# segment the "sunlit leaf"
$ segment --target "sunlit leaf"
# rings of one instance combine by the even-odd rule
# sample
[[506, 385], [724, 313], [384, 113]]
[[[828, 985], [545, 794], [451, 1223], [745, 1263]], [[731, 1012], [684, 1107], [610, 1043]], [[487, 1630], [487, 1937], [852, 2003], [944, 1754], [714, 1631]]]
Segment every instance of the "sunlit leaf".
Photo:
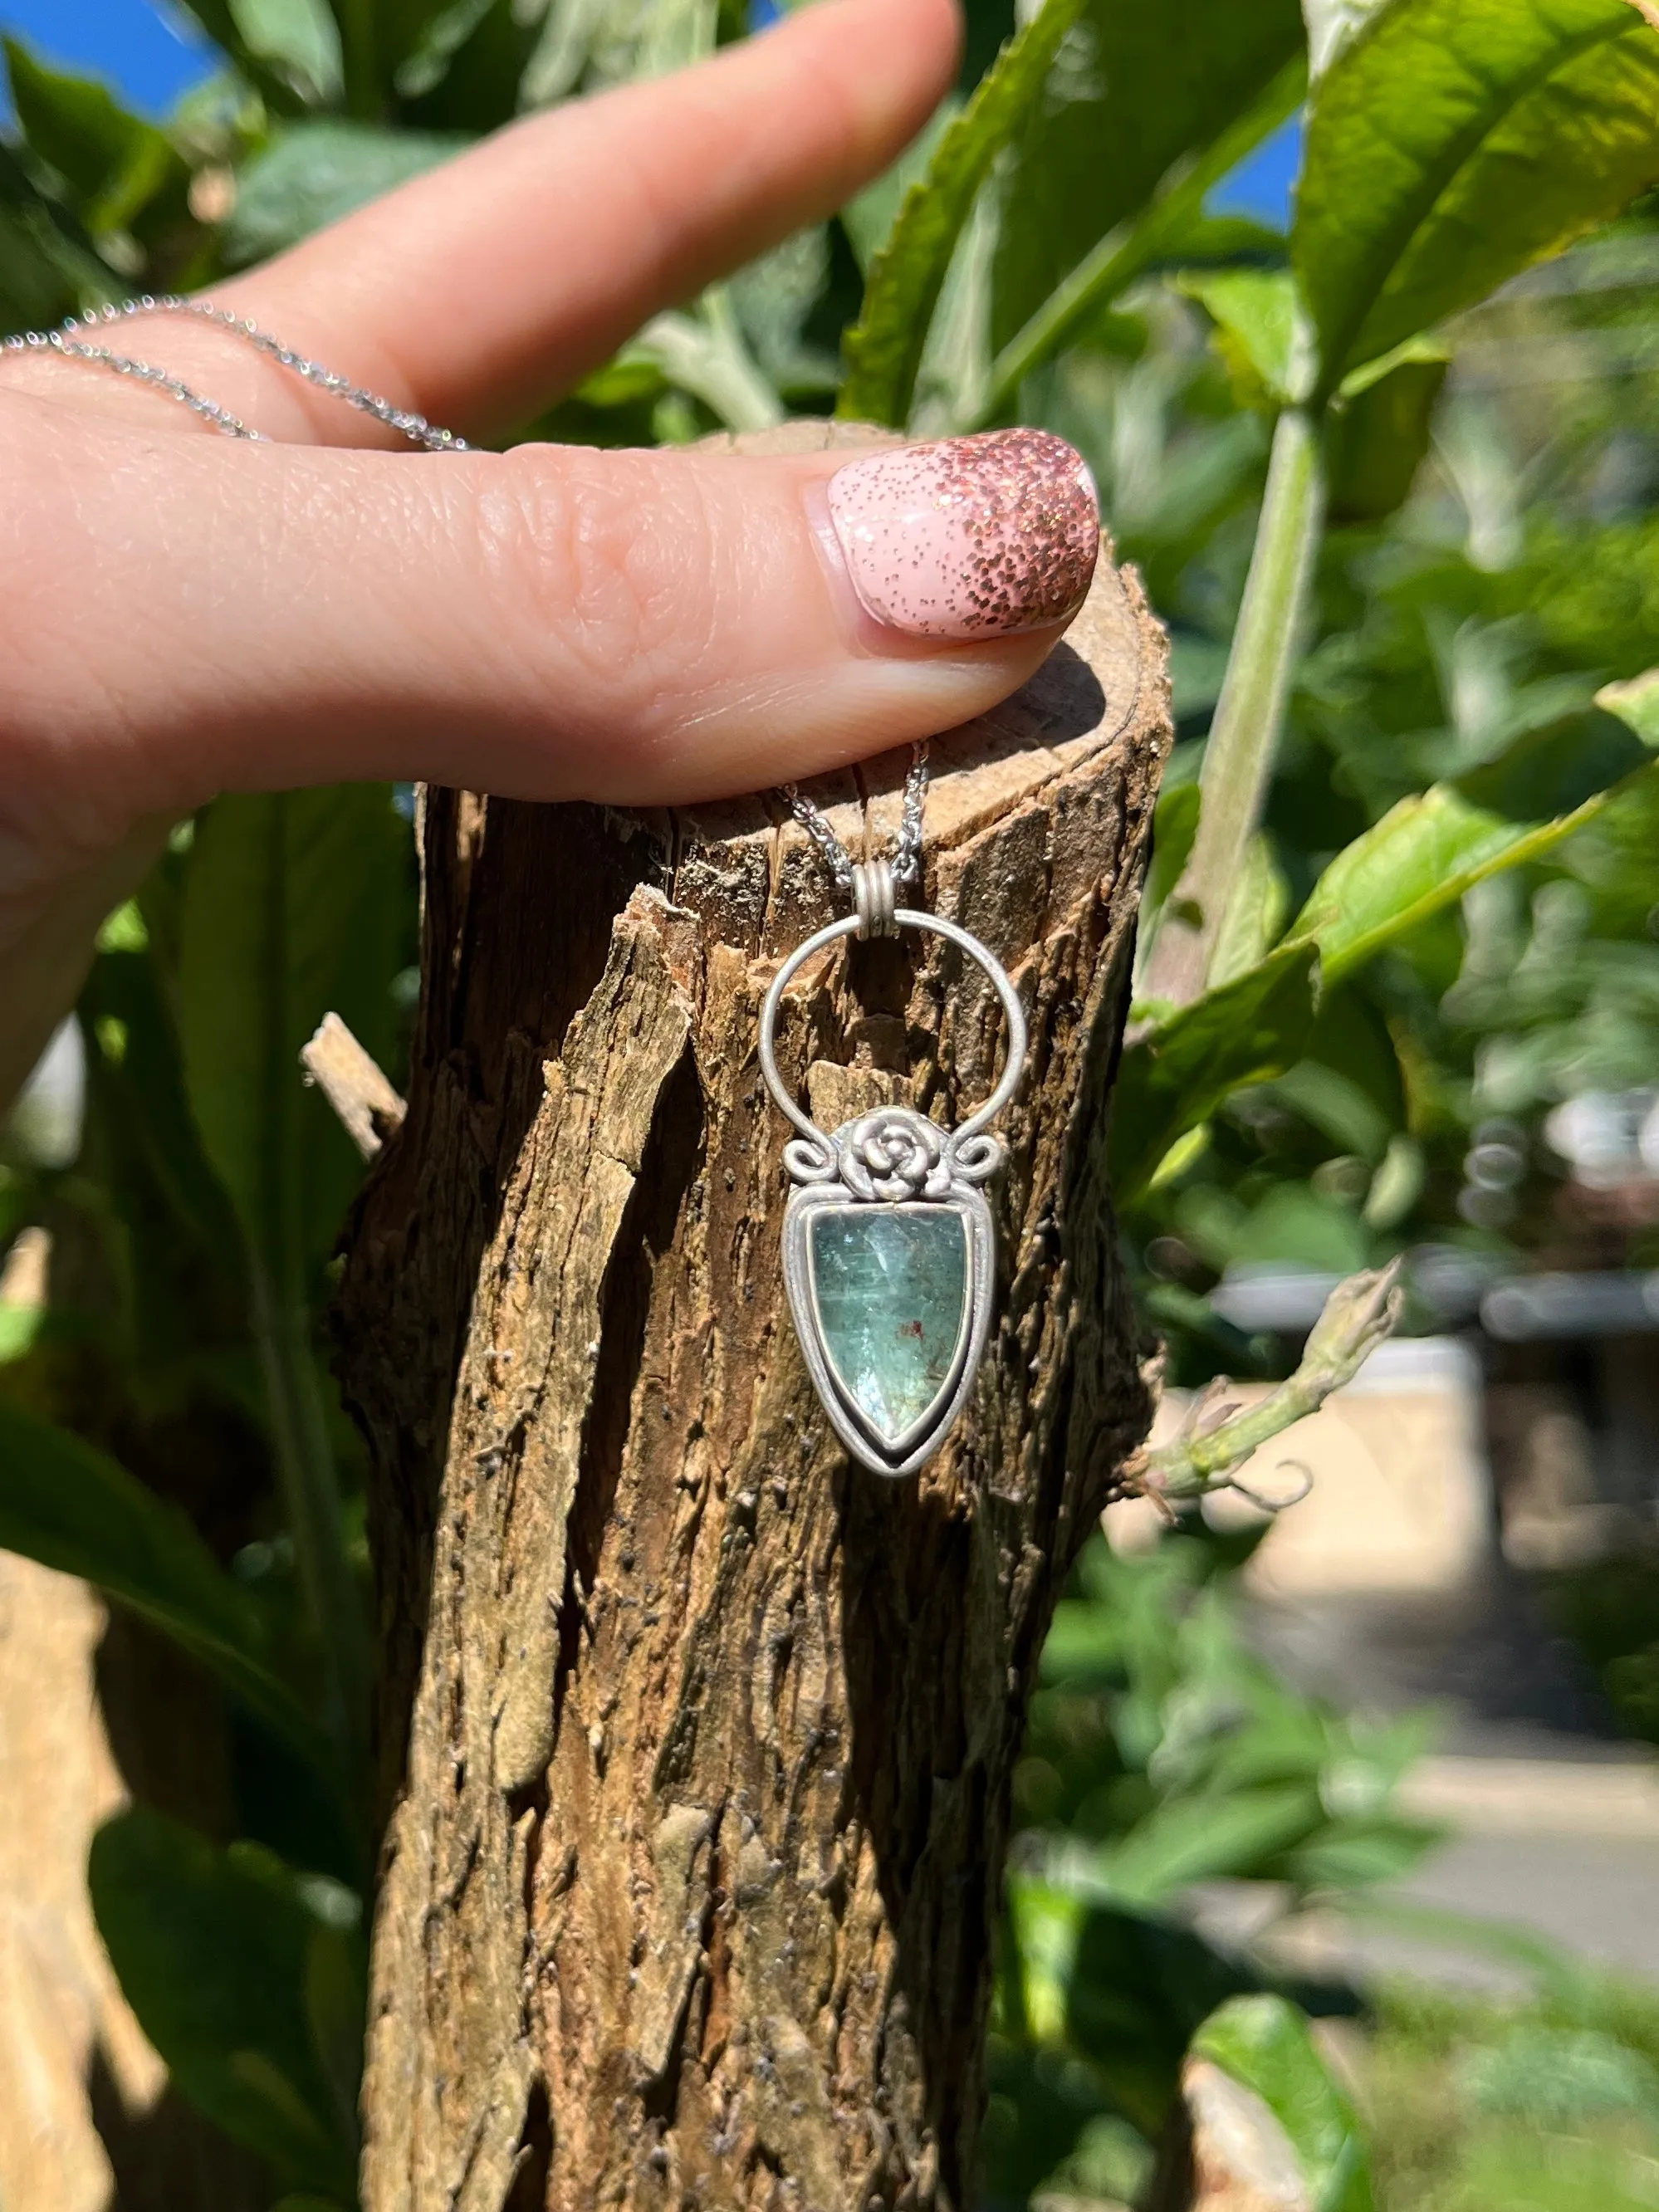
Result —
[[1293, 234], [1294, 259], [1321, 342], [1324, 386], [1333, 388], [1348, 369], [1484, 298], [1508, 278], [1612, 216], [1659, 178], [1659, 36], [1626, 0], [1400, 0], [1371, 14], [1332, 58], [1311, 99]]
[[900, 427], [906, 419], [932, 317], [960, 234], [990, 164], [1036, 101], [1060, 42], [1077, 19], [1082, 0], [1045, 0], [1041, 10], [1007, 46], [963, 111], [941, 136], [922, 181], [908, 192], [888, 240], [872, 264], [860, 321], [845, 340], [847, 372], [836, 412], [844, 417]]
[[1294, 279], [1289, 271], [1243, 268], [1183, 272], [1179, 287], [1202, 304], [1217, 325], [1219, 345], [1242, 395], [1251, 402], [1282, 405], [1299, 397], [1306, 378], [1302, 364], [1301, 319]]
[[106, 86], [98, 81], [50, 68], [33, 57], [17, 40], [7, 38], [3, 46], [17, 119], [31, 150], [54, 170], [71, 193], [76, 212], [93, 234], [133, 229], [159, 200], [161, 216], [176, 222], [185, 217], [189, 170], [165, 133], [121, 107]]
[[[1021, 125], [1002, 191], [1003, 234], [997, 262], [994, 337], [999, 347], [1007, 343], [1092, 249], [1132, 221], [1212, 144], [1230, 131], [1302, 51], [1303, 27], [1295, 0], [1262, 0], [1243, 8], [1232, 0], [1168, 0], [1158, 8], [1131, 4], [1128, 0], [1090, 0]], [[1295, 103], [1291, 88], [1279, 113]]]
[[1206, 2059], [1262, 2100], [1289, 2137], [1310, 2189], [1314, 2212], [1370, 2212], [1374, 2202], [1363, 2125], [1348, 2096], [1338, 2085], [1314, 2044], [1306, 2015], [1281, 1996], [1261, 1994], [1232, 1997], [1204, 2021], [1192, 2041], [1193, 2056]]
[[1553, 821], [1518, 821], [1476, 803], [1456, 787], [1445, 784], [1400, 803], [1335, 860], [1322, 876], [1285, 940], [1285, 947], [1317, 945], [1327, 982], [1334, 981], [1461, 899], [1474, 884], [1504, 869], [1547, 855], [1576, 833], [1593, 824], [1624, 794], [1659, 779], [1659, 770], [1650, 765]]
[[1317, 957], [1310, 945], [1279, 950], [1257, 967], [1155, 1024], [1123, 1054], [1113, 1107], [1111, 1157], [1114, 1187], [1121, 1202], [1140, 1192], [1176, 1139], [1206, 1120], [1234, 1089], [1282, 1073], [1300, 1057], [1314, 1017], [1312, 984]]

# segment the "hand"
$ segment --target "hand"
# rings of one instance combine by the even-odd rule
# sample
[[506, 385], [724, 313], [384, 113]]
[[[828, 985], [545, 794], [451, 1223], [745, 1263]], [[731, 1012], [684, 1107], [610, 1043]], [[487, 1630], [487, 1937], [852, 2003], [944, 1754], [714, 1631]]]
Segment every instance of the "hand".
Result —
[[[521, 445], [506, 454], [426, 455], [197, 319], [158, 315], [121, 325], [118, 341], [265, 431], [272, 445], [231, 441], [159, 393], [47, 354], [0, 360], [0, 1103], [10, 1096], [78, 987], [98, 921], [137, 881], [168, 823], [219, 791], [412, 776], [536, 799], [678, 803], [805, 775], [962, 722], [1018, 686], [1042, 659], [1086, 589], [1097, 537], [1091, 488], [1070, 448], [1030, 432], [843, 465], [844, 454], [775, 459]], [[954, 0], [830, 0], [681, 76], [578, 102], [523, 122], [212, 295], [304, 353], [432, 420], [473, 435], [520, 421], [604, 360], [650, 315], [834, 209], [892, 160], [948, 86], [957, 46]]]

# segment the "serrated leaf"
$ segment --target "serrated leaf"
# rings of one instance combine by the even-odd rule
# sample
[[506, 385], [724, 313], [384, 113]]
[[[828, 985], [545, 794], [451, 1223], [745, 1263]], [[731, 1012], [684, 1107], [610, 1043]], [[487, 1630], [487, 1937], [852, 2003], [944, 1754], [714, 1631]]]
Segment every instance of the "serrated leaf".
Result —
[[50, 1568], [88, 1580], [174, 1641], [322, 1771], [331, 1769], [327, 1747], [301, 1704], [270, 1666], [261, 1621], [249, 1597], [220, 1569], [183, 1513], [162, 1500], [107, 1455], [70, 1432], [0, 1402], [0, 1545]]
[[[1225, 138], [1303, 51], [1303, 27], [1295, 0], [1166, 0], [1158, 7], [1126, 4], [1126, 0], [1088, 0], [1015, 140], [1001, 193], [1003, 229], [995, 271], [994, 343], [1005, 347], [1089, 253], [1140, 215], [1212, 145]], [[1295, 103], [1293, 89], [1273, 114]]]
[[1626, 793], [1659, 783], [1659, 763], [1638, 770], [1553, 821], [1517, 821], [1474, 802], [1455, 786], [1443, 785], [1401, 802], [1332, 863], [1319, 880], [1281, 947], [1317, 946], [1328, 984], [1335, 981], [1462, 898], [1474, 884], [1509, 867], [1546, 856], [1577, 832], [1593, 823]]
[[234, 207], [222, 233], [222, 251], [228, 264], [238, 267], [269, 258], [464, 150], [471, 141], [459, 135], [387, 130], [368, 125], [320, 119], [291, 125], [242, 172]]
[[1040, 13], [1009, 41], [961, 114], [945, 129], [921, 183], [908, 192], [890, 235], [872, 265], [859, 323], [845, 339], [847, 372], [836, 412], [842, 417], [899, 427], [906, 421], [933, 315], [957, 241], [990, 164], [1036, 102], [1060, 44], [1078, 17], [1083, 0], [1045, 0]]
[[356, 2141], [340, 2115], [314, 2041], [307, 1991], [318, 1947], [338, 1946], [338, 1933], [309, 1901], [308, 1885], [268, 1851], [245, 1843], [222, 1850], [188, 1827], [137, 1806], [103, 1825], [92, 1842], [88, 1880], [100, 1933], [128, 2002], [184, 2097], [217, 2126], [268, 2160], [283, 2184], [346, 2203], [355, 2202]]
[[1262, 2100], [1289, 2137], [1310, 2190], [1315, 2212], [1370, 2212], [1374, 2203], [1363, 2125], [1346, 2093], [1339, 2087], [1313, 2043], [1306, 2015], [1283, 1997], [1266, 1993], [1233, 1997], [1206, 2019], [1193, 2039], [1192, 2054], [1212, 2063]]
[[1292, 242], [1295, 264], [1321, 342], [1322, 387], [1332, 390], [1347, 371], [1484, 298], [1513, 275], [1609, 217], [1659, 179], [1659, 36], [1625, 0], [1396, 0], [1374, 12], [1334, 53], [1310, 101]]
[[1281, 1073], [1301, 1057], [1314, 1017], [1312, 988], [1318, 957], [1310, 944], [1282, 948], [1245, 975], [1208, 993], [1158, 1024], [1124, 1053], [1114, 1098], [1110, 1150], [1113, 1185], [1121, 1203], [1132, 1202], [1146, 1186], [1170, 1148], [1185, 1133], [1206, 1120], [1233, 1090]]

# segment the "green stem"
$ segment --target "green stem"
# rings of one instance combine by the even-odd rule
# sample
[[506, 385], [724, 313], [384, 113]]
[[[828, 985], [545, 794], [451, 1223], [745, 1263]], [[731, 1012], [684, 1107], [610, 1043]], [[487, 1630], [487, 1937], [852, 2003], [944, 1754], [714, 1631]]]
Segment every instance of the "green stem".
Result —
[[715, 283], [706, 289], [696, 316], [673, 311], [659, 315], [641, 333], [641, 342], [655, 354], [670, 380], [705, 403], [734, 432], [752, 432], [776, 428], [786, 417], [777, 394], [750, 356], [726, 286]]
[[[1335, 1286], [1311, 1333], [1296, 1372], [1255, 1407], [1200, 1434], [1190, 1433], [1142, 1455], [1133, 1479], [1137, 1490], [1168, 1502], [1189, 1500], [1224, 1487], [1241, 1488], [1236, 1474], [1257, 1449], [1319, 1408], [1328, 1396], [1348, 1382], [1397, 1324], [1405, 1300], [1398, 1283], [1403, 1263], [1398, 1256], [1382, 1269], [1353, 1275]], [[1218, 1377], [1218, 1395], [1229, 1386]]]
[[1322, 414], [1304, 407], [1286, 407], [1276, 425], [1260, 520], [1225, 675], [1208, 739], [1200, 780], [1200, 816], [1191, 855], [1170, 900], [1146, 972], [1143, 996], [1179, 1006], [1203, 993], [1220, 927], [1258, 821], [1277, 755], [1293, 670], [1299, 650], [1305, 602], [1322, 531], [1325, 496]]
[[348, 1777], [363, 1774], [367, 1753], [368, 1654], [362, 1607], [345, 1555], [339, 1494], [311, 1341], [310, 1320], [303, 1299], [281, 1297], [263, 1261], [255, 1255], [251, 1265], [252, 1327], [266, 1388], [281, 1488], [304, 1604], [322, 1656], [326, 1728], [339, 1749]]

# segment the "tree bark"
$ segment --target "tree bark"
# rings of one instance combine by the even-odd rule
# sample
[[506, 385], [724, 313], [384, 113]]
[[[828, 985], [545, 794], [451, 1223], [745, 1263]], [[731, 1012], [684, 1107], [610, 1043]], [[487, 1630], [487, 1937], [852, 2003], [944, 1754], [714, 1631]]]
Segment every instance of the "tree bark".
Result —
[[[528, 2212], [528, 2208], [963, 2208], [969, 2203], [1009, 1795], [1027, 1694], [1056, 1590], [1149, 1414], [1103, 1173], [1103, 1136], [1155, 787], [1170, 734], [1164, 643], [1133, 574], [1103, 563], [1069, 642], [1015, 701], [935, 744], [927, 818], [927, 902], [978, 933], [1014, 975], [1032, 1020], [1031, 1066], [1003, 1126], [1010, 1158], [991, 1194], [1000, 1246], [998, 1316], [975, 1395], [950, 1444], [916, 1479], [891, 1483], [848, 1466], [814, 1400], [786, 1311], [780, 1265], [786, 1136], [756, 1063], [759, 1002], [781, 956], [836, 910], [819, 860], [775, 794], [670, 816], [515, 804], [434, 790], [424, 805], [424, 988], [405, 1123], [377, 1163], [358, 1213], [342, 1295], [343, 1372], [372, 1448], [371, 1535], [380, 1584], [381, 1856], [364, 2106], [367, 2212]], [[991, 989], [946, 946], [910, 939], [835, 951], [805, 973], [780, 1025], [779, 1055], [823, 1127], [887, 1100], [955, 1121], [994, 1082], [1002, 1032]], [[905, 761], [894, 757], [813, 788], [845, 842], [891, 838]]]

